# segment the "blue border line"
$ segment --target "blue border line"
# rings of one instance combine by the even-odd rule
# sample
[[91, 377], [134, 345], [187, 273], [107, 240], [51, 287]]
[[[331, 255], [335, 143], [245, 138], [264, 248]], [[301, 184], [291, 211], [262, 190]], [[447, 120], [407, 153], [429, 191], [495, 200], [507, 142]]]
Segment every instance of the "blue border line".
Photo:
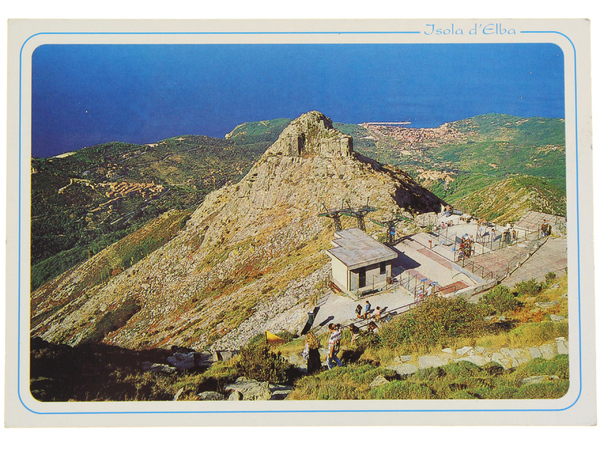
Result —
[[581, 289], [581, 264], [579, 214], [579, 178], [577, 102], [577, 55], [575, 46], [571, 39], [563, 33], [555, 31], [519, 31], [523, 34], [557, 34], [566, 38], [572, 46], [574, 54], [575, 122], [576, 187], [577, 235], [577, 264], [579, 327], [579, 392], [577, 397], [571, 405], [558, 409], [437, 409], [341, 409], [313, 410], [252, 410], [230, 411], [225, 410], [197, 411], [127, 411], [113, 412], [107, 411], [89, 412], [38, 412], [29, 408], [22, 399], [20, 382], [21, 378], [21, 270], [22, 195], [22, 72], [23, 50], [28, 41], [38, 35], [337, 35], [366, 34], [420, 34], [420, 31], [373, 31], [351, 32], [346, 31], [334, 32], [320, 32], [47, 32], [37, 33], [26, 39], [20, 49], [19, 73], [19, 197], [18, 272], [18, 319], [17, 394], [22, 405], [29, 411], [35, 414], [48, 415], [92, 415], [135, 414], [215, 414], [224, 413], [228, 414], [269, 413], [387, 413], [462, 412], [555, 412], [568, 410], [578, 402], [581, 396], [583, 386], [582, 373]]

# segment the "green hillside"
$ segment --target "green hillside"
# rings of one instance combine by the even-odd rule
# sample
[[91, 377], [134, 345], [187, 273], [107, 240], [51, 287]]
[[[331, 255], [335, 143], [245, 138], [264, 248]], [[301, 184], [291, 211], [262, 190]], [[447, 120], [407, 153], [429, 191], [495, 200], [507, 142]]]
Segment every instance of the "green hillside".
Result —
[[32, 271], [31, 286], [34, 290], [46, 281], [131, 233], [149, 221], [170, 210], [189, 210], [199, 205], [207, 193], [228, 183], [234, 183], [241, 179], [279, 134], [275, 131], [248, 141], [222, 139], [191, 135], [175, 137], [151, 144], [139, 145], [115, 142], [86, 148], [54, 158], [32, 159], [32, 200], [31, 257]]
[[[531, 189], [535, 184], [536, 195], [531, 207], [558, 214], [566, 211], [565, 125], [563, 119], [533, 117], [524, 118], [501, 114], [487, 114], [449, 123], [433, 129], [423, 129], [389, 126], [364, 126], [341, 124], [339, 128], [354, 137], [354, 149], [384, 164], [397, 165], [410, 174], [421, 184], [439, 197], [474, 214], [481, 212], [497, 217], [514, 215], [514, 209], [493, 196], [486, 200], [500, 203], [489, 204], [485, 209], [466, 199], [485, 189], [500, 183], [495, 189], [502, 191], [507, 190]], [[518, 186], [526, 180], [527, 187]], [[516, 178], [507, 185], [505, 180]], [[533, 176], [526, 179], [520, 176]]]
[[503, 224], [516, 221], [522, 217], [524, 213], [530, 210], [561, 216], [566, 216], [566, 197], [563, 191], [545, 180], [532, 176], [519, 176], [505, 179], [460, 198], [456, 198], [455, 205], [477, 217], [485, 218]]

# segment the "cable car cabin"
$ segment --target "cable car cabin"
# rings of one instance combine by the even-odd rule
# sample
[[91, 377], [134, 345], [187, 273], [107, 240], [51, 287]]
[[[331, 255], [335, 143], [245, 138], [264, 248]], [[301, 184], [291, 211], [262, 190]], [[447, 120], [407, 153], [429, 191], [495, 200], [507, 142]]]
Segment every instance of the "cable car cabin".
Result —
[[354, 228], [335, 232], [332, 242], [334, 247], [325, 252], [331, 257], [332, 267], [331, 280], [337, 287], [348, 294], [353, 293], [358, 294], [379, 289], [386, 286], [388, 278], [391, 277], [391, 270], [392, 262], [397, 256], [396, 252], [373, 238], [358, 228]]

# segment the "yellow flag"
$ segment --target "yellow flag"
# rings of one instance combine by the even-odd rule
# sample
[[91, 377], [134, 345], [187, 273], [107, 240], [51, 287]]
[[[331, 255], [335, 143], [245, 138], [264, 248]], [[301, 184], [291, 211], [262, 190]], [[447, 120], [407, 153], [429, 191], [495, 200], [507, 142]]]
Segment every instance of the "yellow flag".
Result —
[[281, 343], [283, 343], [284, 340], [278, 336], [268, 331], [266, 331], [265, 334], [266, 334], [266, 338], [267, 344], [271, 345]]

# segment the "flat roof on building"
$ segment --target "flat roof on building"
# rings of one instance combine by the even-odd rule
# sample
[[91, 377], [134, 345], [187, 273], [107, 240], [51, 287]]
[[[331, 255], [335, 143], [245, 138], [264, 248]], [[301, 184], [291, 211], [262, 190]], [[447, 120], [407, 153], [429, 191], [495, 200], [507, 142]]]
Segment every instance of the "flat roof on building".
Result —
[[354, 228], [335, 232], [332, 242], [334, 247], [326, 252], [340, 261], [350, 270], [392, 260], [397, 257], [397, 253], [393, 250], [376, 240], [358, 228]]

